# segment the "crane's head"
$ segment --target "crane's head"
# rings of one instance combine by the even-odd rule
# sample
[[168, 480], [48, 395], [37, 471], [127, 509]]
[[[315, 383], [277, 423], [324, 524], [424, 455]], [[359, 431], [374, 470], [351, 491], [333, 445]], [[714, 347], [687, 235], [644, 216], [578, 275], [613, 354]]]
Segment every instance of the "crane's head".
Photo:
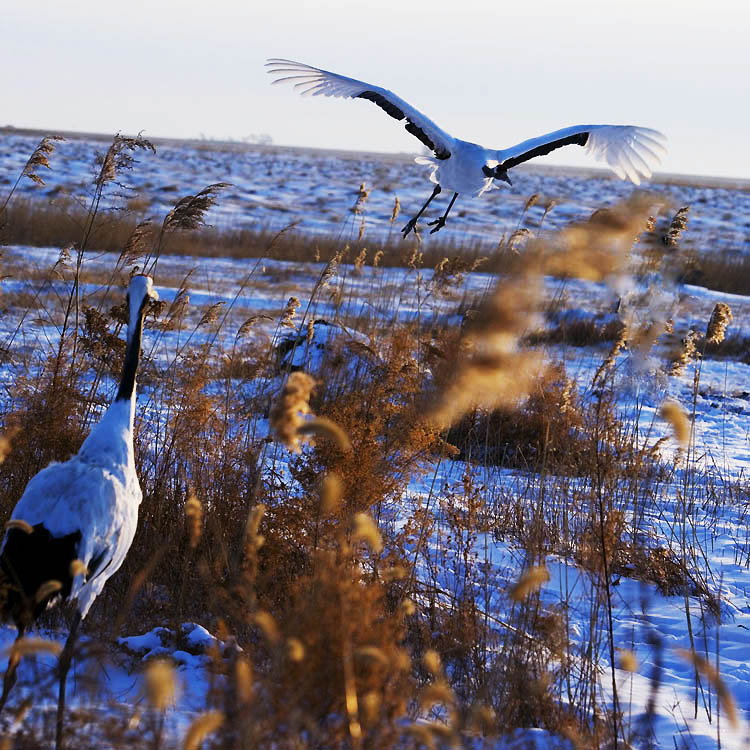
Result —
[[158, 294], [154, 288], [152, 278], [144, 274], [136, 274], [130, 280], [127, 294], [129, 318], [129, 322], [131, 326], [135, 323], [138, 318], [143, 314], [146, 304], [150, 300], [158, 301]]
[[483, 171], [486, 176], [493, 179], [501, 180], [511, 185], [513, 185], [506, 171], [499, 162], [493, 160], [489, 162], [483, 167]]
[[494, 179], [501, 180], [512, 186], [512, 183], [508, 175], [507, 170], [503, 169], [499, 164], [494, 170], [495, 174], [494, 175]]

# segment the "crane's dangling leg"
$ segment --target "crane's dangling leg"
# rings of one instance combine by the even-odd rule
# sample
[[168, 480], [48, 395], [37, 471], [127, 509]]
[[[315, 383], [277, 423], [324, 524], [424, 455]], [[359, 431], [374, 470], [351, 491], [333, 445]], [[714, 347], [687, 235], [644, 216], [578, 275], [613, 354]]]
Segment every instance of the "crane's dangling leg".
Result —
[[404, 239], [412, 231], [416, 230], [417, 221], [433, 199], [441, 192], [441, 188], [439, 184], [437, 184], [434, 189], [431, 195], [427, 200], [418, 213], [403, 227], [402, 231]]
[[67, 674], [71, 665], [73, 650], [79, 626], [82, 618], [80, 612], [76, 611], [64, 648], [60, 655], [58, 664], [59, 674], [59, 692], [57, 714], [56, 733], [55, 750], [60, 750], [64, 747], [62, 737], [66, 695], [66, 684]]
[[[15, 684], [17, 680], [17, 669], [21, 658], [19, 650], [12, 646], [9, 655], [8, 664], [3, 682], [3, 691], [0, 697], [0, 712], [4, 707], [9, 694], [12, 688]], [[24, 626], [18, 626], [18, 634], [16, 639], [16, 643], [23, 638], [25, 630]]]
[[434, 221], [428, 223], [429, 226], [435, 226], [435, 228], [431, 230], [430, 235], [438, 231], [445, 225], [447, 217], [453, 205], [459, 194], [455, 193], [451, 200], [445, 212], [441, 217]]

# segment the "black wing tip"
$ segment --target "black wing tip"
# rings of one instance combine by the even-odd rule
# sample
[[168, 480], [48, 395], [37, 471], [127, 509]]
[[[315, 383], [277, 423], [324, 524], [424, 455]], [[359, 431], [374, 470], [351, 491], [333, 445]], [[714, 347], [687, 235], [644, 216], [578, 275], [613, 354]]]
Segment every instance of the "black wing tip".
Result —
[[[6, 532], [4, 547], [0, 559], [0, 570], [2, 574], [5, 599], [2, 603], [2, 613], [7, 618], [12, 618], [16, 624], [27, 624], [37, 618], [52, 601], [58, 597], [67, 598], [71, 593], [73, 581], [70, 566], [77, 557], [77, 550], [82, 536], [80, 530], [61, 537], [54, 536], [42, 523], [32, 526], [32, 532], [13, 527]], [[37, 595], [41, 586], [50, 581], [58, 581], [62, 586], [39, 599]]]

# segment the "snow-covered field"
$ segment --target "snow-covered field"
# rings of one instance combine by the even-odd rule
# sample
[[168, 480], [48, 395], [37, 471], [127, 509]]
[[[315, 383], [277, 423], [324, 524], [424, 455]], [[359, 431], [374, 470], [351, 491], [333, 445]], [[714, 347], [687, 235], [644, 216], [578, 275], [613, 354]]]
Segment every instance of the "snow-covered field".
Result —
[[[612, 614], [615, 645], [635, 654], [636, 671], [616, 670], [619, 706], [629, 727], [644, 726], [637, 746], [699, 748], [750, 748], [750, 434], [750, 298], [665, 282], [661, 290], [674, 314], [674, 333], [684, 335], [691, 326], [703, 331], [716, 302], [728, 303], [734, 317], [727, 334], [745, 342], [744, 355], [692, 362], [680, 376], [665, 375], [666, 348], [659, 345], [647, 356], [625, 349], [615, 362], [619, 414], [646, 442], [668, 437], [659, 450], [667, 478], [644, 484], [626, 497], [638, 499], [639, 531], [679, 554], [690, 537], [691, 569], [719, 601], [718, 613], [710, 613], [700, 597], [661, 594], [657, 586], [619, 574], [613, 586]], [[419, 206], [430, 189], [421, 168], [400, 157], [355, 159], [351, 156], [266, 148], [159, 145], [155, 157], [145, 153], [127, 179], [158, 217], [167, 212], [176, 198], [218, 181], [233, 183], [207, 219], [218, 227], [280, 227], [301, 219], [297, 231], [345, 233], [357, 224], [350, 211], [362, 181], [372, 188], [364, 214], [368, 231], [387, 233], [395, 195], [408, 213]], [[460, 289], [447, 296], [428, 294], [432, 271], [341, 266], [334, 282], [343, 303], [319, 294], [307, 319], [343, 320], [340, 336], [367, 342], [377, 354], [379, 342], [370, 330], [398, 323], [461, 323], [460, 305], [480, 298], [495, 281], [491, 274], [467, 273]], [[162, 300], [172, 301], [179, 290], [173, 280], [189, 273], [191, 313], [197, 320], [207, 307], [221, 301], [233, 324], [226, 327], [228, 342], [241, 321], [260, 314], [257, 336], [277, 337], [277, 320], [290, 295], [309, 300], [323, 264], [166, 256], [161, 260], [155, 282]], [[493, 192], [480, 201], [461, 200], [446, 229], [459, 241], [468, 234], [492, 242], [515, 230], [524, 203], [533, 192], [542, 194], [527, 218], [531, 227], [553, 200], [544, 227], [549, 231], [627, 196], [633, 187], [607, 176], [541, 169], [521, 171], [511, 191]], [[483, 489], [488, 508], [514, 495], [531, 507], [538, 496], [565, 498], [584, 489], [573, 480], [445, 459], [415, 479], [387, 517], [396, 529], [419, 507], [431, 507], [437, 521], [418, 562], [419, 576], [454, 594], [464, 585], [464, 569], [438, 566], [449, 524], [433, 489], [461, 485], [468, 472]], [[181, 636], [165, 630], [128, 634], [99, 682], [102, 698], [125, 702], [139, 700], [138, 663], [156, 654], [172, 656], [183, 684], [183, 698], [169, 720], [175, 734], [183, 730], [204, 691], [205, 646], [215, 642], [200, 626], [185, 624]], [[566, 692], [576, 695], [576, 661], [590, 646], [598, 650], [599, 692], [612, 701], [609, 651], [598, 620], [606, 614], [596, 599], [594, 579], [574, 559], [555, 553], [545, 559], [550, 578], [541, 591], [544, 606], [564, 609], [571, 646]], [[692, 206], [686, 244], [719, 252], [750, 252], [750, 190], [747, 185], [683, 184], [656, 181], [652, 188], [667, 195], [673, 206]], [[488, 531], [472, 539], [468, 555], [486, 567], [485, 587], [476, 591], [477, 600], [497, 621], [501, 633], [509, 610], [505, 592], [526, 565], [525, 552], [504, 536]], [[52, 197], [66, 191], [77, 194], [90, 187], [94, 151], [107, 145], [73, 140], [59, 145], [43, 189], [22, 183], [23, 192]], [[606, 315], [618, 295], [601, 283], [545, 278], [545, 298], [550, 302], [564, 297], [566, 314], [576, 316]], [[609, 348], [607, 343], [589, 346], [547, 345], [543, 351], [548, 362], [563, 362], [583, 401], [597, 398], [591, 383]], [[30, 319], [19, 327], [19, 311], [11, 301], [0, 320], [0, 335], [34, 367], [34, 351], [48, 348], [58, 334], [54, 320]], [[58, 248], [5, 247], [3, 253], [5, 294], [16, 294], [39, 283], [16, 276], [22, 268], [41, 271], [56, 262]], [[695, 671], [679, 649], [690, 651], [692, 636], [696, 651], [716, 665], [738, 708], [739, 724], [730, 727], [723, 705], [717, 714], [716, 686], [703, 678], [697, 688]], [[0, 193], [13, 182], [35, 144], [33, 137], [5, 135], [0, 140]], [[694, 419], [694, 443], [687, 452], [680, 450], [659, 410], [666, 398], [677, 400]], [[178, 334], [146, 329], [143, 348], [157, 365], [169, 363]], [[567, 741], [534, 730], [504, 739], [496, 748], [563, 748]], [[325, 357], [327, 339], [314, 339], [303, 364], [313, 375]], [[264, 469], [270, 474], [288, 476], [289, 455], [283, 453]], [[87, 261], [87, 271], [110, 268], [116, 259], [101, 253]], [[23, 669], [20, 684], [31, 688], [39, 678], [36, 664]], [[6, 364], [2, 367], [3, 398], [16, 370]], [[58, 281], [47, 293], [64, 294], [66, 281]], [[14, 631], [4, 628], [0, 637], [8, 645]], [[267, 431], [267, 421], [255, 415], [260, 433]], [[369, 331], [367, 336], [350, 328], [354, 321]], [[272, 394], [282, 382], [264, 384]], [[192, 343], [213, 334], [200, 331]]]
[[[180, 196], [192, 193], [211, 183], [228, 182], [232, 184], [209, 215], [209, 222], [218, 227], [281, 228], [300, 219], [300, 231], [330, 233], [339, 237], [353, 220], [351, 212], [363, 182], [370, 193], [363, 213], [368, 231], [388, 234], [395, 197], [400, 199], [402, 213], [397, 228], [416, 213], [430, 193], [429, 170], [414, 163], [413, 156], [319, 152], [290, 148], [261, 147], [238, 143], [158, 142], [156, 154], [137, 152], [138, 165], [124, 178], [140, 198], [149, 202], [149, 215], [163, 216]], [[568, 170], [535, 164], [513, 171], [513, 186], [492, 191], [479, 201], [460, 197], [440, 238], [453, 238], [459, 245], [468, 238], [497, 243], [503, 233], [515, 230], [525, 202], [533, 194], [540, 194], [527, 219], [530, 227], [537, 223], [553, 201], [543, 223], [550, 228], [559, 227], [630, 195], [633, 187], [605, 170]], [[691, 205], [689, 245], [736, 251], [746, 247], [750, 229], [750, 181], [657, 176], [647, 188], [663, 193], [675, 208]], [[51, 197], [84, 193], [91, 188], [97, 154], [102, 155], [110, 144], [105, 140], [72, 139], [58, 144], [52, 159], [53, 170], [38, 169], [47, 186], [40, 188], [24, 180], [19, 187], [27, 195]], [[7, 134], [0, 139], [0, 191], [13, 183], [37, 142], [36, 137]]]

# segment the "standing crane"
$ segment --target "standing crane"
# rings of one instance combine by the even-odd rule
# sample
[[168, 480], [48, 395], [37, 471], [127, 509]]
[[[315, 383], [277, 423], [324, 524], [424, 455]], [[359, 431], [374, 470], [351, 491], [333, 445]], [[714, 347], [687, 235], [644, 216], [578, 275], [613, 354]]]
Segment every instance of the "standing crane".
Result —
[[[61, 748], [67, 677], [79, 625], [108, 580], [121, 566], [134, 538], [142, 495], [135, 468], [133, 438], [135, 403], [135, 378], [140, 356], [143, 319], [149, 299], [159, 299], [149, 276], [136, 275], [131, 278], [127, 292], [128, 315], [127, 343], [122, 374], [115, 399], [85, 440], [77, 454], [65, 462], [50, 464], [31, 479], [13, 511], [0, 548], [0, 614], [5, 620], [12, 619], [21, 639], [27, 629], [48, 606], [60, 600], [76, 601], [76, 610], [65, 645], [59, 657], [59, 689], [55, 748]], [[0, 699], [1, 711], [16, 680], [19, 656], [11, 650]]]

